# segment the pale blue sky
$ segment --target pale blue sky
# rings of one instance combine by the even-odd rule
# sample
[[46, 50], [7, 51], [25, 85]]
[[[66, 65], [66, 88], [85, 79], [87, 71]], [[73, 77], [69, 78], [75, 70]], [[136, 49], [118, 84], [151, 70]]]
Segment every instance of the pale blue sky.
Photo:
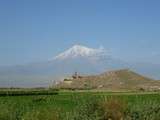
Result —
[[23, 64], [33, 62], [45, 61], [51, 58], [59, 53], [75, 44], [80, 44], [85, 45], [89, 47], [97, 48], [102, 45], [107, 49], [109, 49], [112, 55], [121, 59], [128, 61], [135, 61], [150, 62], [158, 64], [160, 63], [160, 1], [158, 0], [0, 0], [0, 65], [8, 65]]

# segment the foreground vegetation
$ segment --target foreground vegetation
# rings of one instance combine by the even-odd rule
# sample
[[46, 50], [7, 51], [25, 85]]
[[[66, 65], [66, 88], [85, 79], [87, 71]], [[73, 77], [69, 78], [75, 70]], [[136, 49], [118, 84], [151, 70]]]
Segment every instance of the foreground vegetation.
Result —
[[132, 92], [124, 93], [119, 93], [97, 92], [57, 92], [55, 95], [55, 91], [45, 92], [48, 93], [53, 93], [44, 95], [44, 90], [42, 93], [35, 91], [29, 91], [34, 94], [30, 94], [28, 97], [26, 91], [24, 95], [22, 91], [17, 94], [15, 91], [15, 95], [12, 91], [12, 94], [4, 95], [2, 91], [0, 99], [0, 120], [159, 120], [160, 116], [160, 93], [130, 93]]

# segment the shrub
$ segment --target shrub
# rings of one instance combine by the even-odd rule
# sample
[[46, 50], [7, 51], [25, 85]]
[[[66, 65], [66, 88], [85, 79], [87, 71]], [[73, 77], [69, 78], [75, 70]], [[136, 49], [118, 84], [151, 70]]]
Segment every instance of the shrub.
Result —
[[74, 115], [73, 120], [122, 120], [124, 117], [124, 112], [126, 108], [126, 106], [123, 102], [118, 99], [114, 98], [107, 99], [97, 98], [93, 97], [95, 98], [91, 98], [85, 101], [83, 105], [80, 106], [82, 107], [78, 107], [77, 110]]
[[123, 120], [124, 118], [124, 113], [126, 109], [126, 104], [121, 100], [117, 98], [110, 98], [110, 99], [103, 101], [100, 103], [100, 108], [102, 112], [103, 118], [102, 116], [102, 120]]

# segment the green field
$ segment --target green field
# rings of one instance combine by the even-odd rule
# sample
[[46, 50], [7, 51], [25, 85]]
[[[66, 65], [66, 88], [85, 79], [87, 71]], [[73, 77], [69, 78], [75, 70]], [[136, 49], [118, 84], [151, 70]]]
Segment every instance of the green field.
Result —
[[[46, 95], [42, 94], [37, 95], [37, 92], [29, 95], [25, 94], [20, 95], [19, 92], [18, 95], [14, 92], [15, 95], [7, 94], [9, 95], [4, 95], [4, 91], [0, 98], [0, 120], [109, 120], [109, 116], [107, 119], [108, 114], [112, 120], [120, 119], [115, 117], [114, 113], [120, 114], [122, 117], [126, 116], [122, 119], [127, 120], [160, 120], [160, 93], [139, 93], [125, 92], [121, 93], [115, 92], [116, 93], [108, 92], [80, 92], [57, 92], [57, 94], [50, 92]], [[106, 118], [99, 117], [102, 112], [106, 114]], [[102, 102], [107, 104], [100, 105]]]

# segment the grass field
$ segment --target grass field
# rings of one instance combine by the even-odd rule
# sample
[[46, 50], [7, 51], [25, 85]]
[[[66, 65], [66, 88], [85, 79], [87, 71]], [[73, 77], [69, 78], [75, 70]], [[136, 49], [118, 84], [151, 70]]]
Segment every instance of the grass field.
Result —
[[[149, 93], [147, 92], [143, 93], [139, 93], [125, 92], [121, 93], [115, 92], [116, 93], [108, 92], [84, 92], [58, 92], [58, 94], [48, 94], [46, 95], [42, 94], [38, 95], [32, 94], [28, 96], [25, 94], [19, 95], [10, 95], [8, 96], [3, 94], [0, 98], [0, 120], [110, 120], [118, 120], [122, 119], [127, 120], [160, 120], [160, 95], [158, 92], [154, 93], [155, 92]], [[106, 114], [106, 117], [99, 117], [102, 112]], [[118, 118], [114, 117], [115, 116], [113, 113], [119, 114]], [[99, 104], [104, 103], [106, 104]]]

